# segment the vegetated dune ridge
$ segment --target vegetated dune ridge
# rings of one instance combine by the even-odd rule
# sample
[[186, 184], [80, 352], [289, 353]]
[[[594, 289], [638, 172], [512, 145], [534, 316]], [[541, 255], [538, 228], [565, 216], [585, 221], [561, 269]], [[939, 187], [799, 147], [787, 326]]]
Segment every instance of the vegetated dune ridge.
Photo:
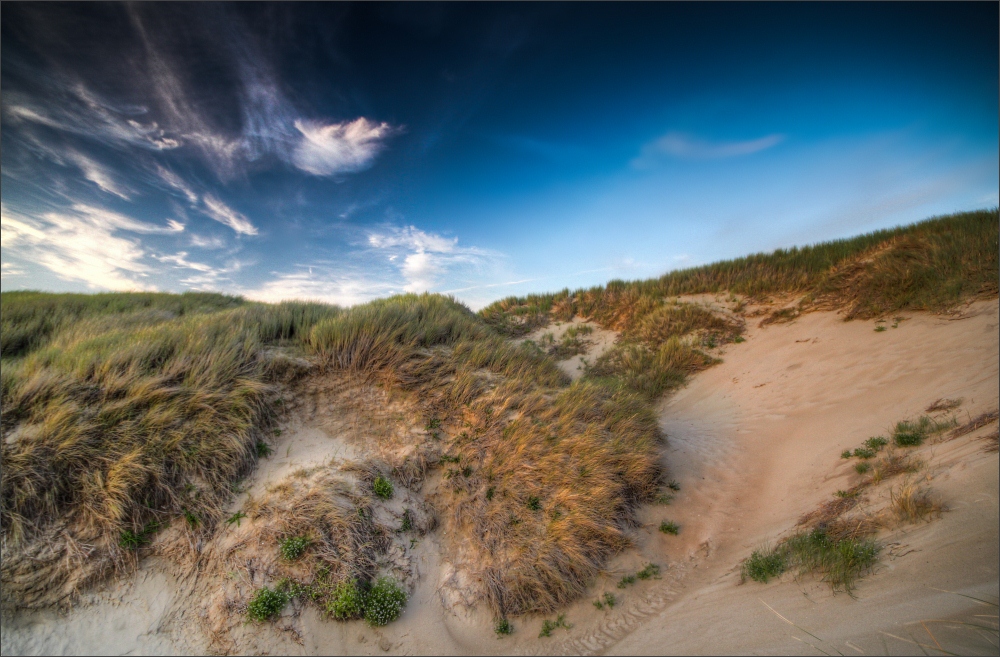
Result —
[[[691, 567], [667, 561], [629, 524], [654, 512], [634, 504], [655, 499], [659, 456], [643, 408], [695, 372], [752, 345], [739, 343], [755, 310], [744, 297], [671, 299], [642, 294], [604, 294], [589, 314], [601, 328], [621, 331], [620, 341], [595, 360], [581, 383], [567, 388], [553, 360], [581, 347], [561, 341], [554, 354], [534, 341], [509, 347], [437, 297], [406, 297], [346, 311], [309, 305], [245, 306], [234, 300], [190, 296], [154, 299], [146, 313], [87, 318], [71, 327], [8, 331], [10, 296], [4, 294], [4, 462], [28, 459], [64, 421], [43, 423], [53, 410], [76, 420], [77, 441], [100, 441], [91, 417], [49, 392], [76, 376], [69, 400], [98, 400], [98, 419], [127, 439], [174, 446], [178, 435], [150, 421], [149, 410], [87, 392], [113, 383], [129, 401], [151, 387], [169, 403], [191, 409], [199, 441], [171, 455], [173, 481], [140, 451], [123, 454], [154, 476], [150, 511], [127, 511], [140, 558], [138, 588], [117, 583], [105, 597], [154, 603], [145, 616], [116, 615], [106, 603], [77, 607], [53, 649], [75, 651], [74, 631], [92, 629], [96, 617], [106, 638], [116, 623], [127, 624], [114, 651], [450, 651], [602, 650], [671, 598]], [[846, 308], [849, 316], [878, 316], [871, 308], [950, 308], [963, 299], [996, 296], [996, 211], [935, 220], [897, 231], [866, 249], [839, 248], [851, 254], [821, 280], [849, 282], [766, 315], [762, 331], [782, 331], [828, 313], [807, 314], [789, 326], [779, 323], [827, 304]], [[130, 572], [130, 553], [113, 545], [121, 522], [102, 525], [115, 508], [93, 483], [62, 481], [64, 493], [37, 506], [30, 486], [4, 471], [5, 602], [21, 590], [44, 601], [46, 576], [70, 594], [110, 567]], [[244, 626], [241, 616], [251, 593], [284, 577], [306, 584], [321, 610], [335, 580], [388, 572], [411, 590], [410, 606], [401, 619], [381, 630], [322, 620], [316, 605], [297, 598], [276, 622]], [[586, 597], [642, 564], [643, 557], [661, 564], [662, 576], [619, 592], [621, 603], [611, 612], [596, 612]], [[54, 612], [19, 613], [3, 625], [5, 648], [37, 649]], [[235, 447], [227, 475], [190, 469], [206, 439]], [[277, 559], [278, 539], [303, 531], [296, 522], [320, 531], [304, 558], [291, 564]], [[540, 641], [533, 636], [541, 618], [516, 613], [557, 608], [576, 626]], [[236, 401], [251, 414], [242, 425], [208, 426], [197, 413]], [[56, 524], [40, 528], [57, 549], [18, 555], [17, 550], [55, 512]], [[81, 516], [104, 544], [61, 543], [60, 531], [78, 531]], [[194, 301], [220, 307], [193, 311], [180, 329], [172, 313], [156, 306]], [[236, 344], [226, 352], [236, 371], [198, 364], [197, 353], [214, 356], [220, 344]], [[379, 475], [395, 481], [399, 495], [386, 503], [372, 497], [372, 480]], [[516, 632], [499, 643], [492, 636], [494, 615], [511, 612]], [[508, 321], [490, 323], [515, 334], [544, 323], [512, 312]], [[676, 512], [682, 535], [661, 537], [682, 546], [689, 535], [679, 502], [692, 491], [683, 483], [681, 496], [667, 510]], [[207, 350], [184, 342], [191, 326], [214, 335]], [[187, 396], [231, 385], [230, 397], [179, 398], [173, 376]], [[132, 347], [137, 332], [152, 340], [154, 354]], [[143, 522], [181, 512], [166, 530]], [[309, 491], [322, 489], [336, 505], [312, 503]], [[583, 291], [563, 300], [578, 305], [595, 291]], [[872, 336], [885, 338], [908, 324], [906, 320]], [[354, 543], [335, 540], [335, 527], [345, 528]], [[261, 463], [253, 479], [238, 483], [255, 461]], [[221, 522], [245, 506], [245, 521]], [[10, 541], [11, 512], [22, 535]], [[871, 294], [876, 280], [897, 285]], [[231, 492], [248, 486], [252, 500]], [[641, 549], [621, 552], [631, 538]], [[240, 441], [224, 442], [234, 427]]]

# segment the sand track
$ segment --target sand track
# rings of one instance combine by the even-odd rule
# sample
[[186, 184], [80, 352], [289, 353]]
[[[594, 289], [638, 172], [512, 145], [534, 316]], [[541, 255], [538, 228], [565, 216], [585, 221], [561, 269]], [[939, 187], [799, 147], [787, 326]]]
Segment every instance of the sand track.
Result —
[[[514, 618], [516, 634], [500, 641], [494, 637], [489, 613], [454, 605], [455, 584], [440, 546], [444, 537], [428, 533], [406, 553], [413, 570], [411, 601], [401, 620], [380, 630], [323, 620], [315, 609], [291, 606], [277, 623], [239, 633], [235, 647], [239, 652], [311, 654], [628, 653], [879, 653], [948, 652], [996, 654], [998, 577], [998, 466], [996, 453], [983, 452], [983, 438], [997, 423], [956, 439], [919, 448], [927, 465], [920, 474], [950, 510], [929, 524], [905, 526], [879, 535], [888, 548], [877, 572], [859, 583], [854, 599], [810, 578], [738, 585], [738, 564], [756, 547], [793, 530], [798, 518], [860, 478], [839, 455], [901, 419], [915, 417], [938, 398], [964, 399], [957, 412], [961, 421], [998, 406], [998, 303], [973, 303], [955, 317], [910, 313], [894, 328], [875, 333], [873, 322], [842, 322], [834, 312], [809, 313], [788, 324], [748, 325], [747, 342], [724, 347], [722, 363], [694, 377], [689, 385], [662, 403], [659, 416], [669, 439], [663, 450], [664, 464], [681, 489], [669, 506], [646, 506], [633, 533], [636, 548], [617, 557], [593, 586], [592, 595], [564, 610], [572, 628], [539, 640], [540, 617]], [[182, 573], [161, 557], [146, 557], [135, 576], [88, 595], [70, 613], [34, 612], [3, 619], [3, 654], [148, 654], [204, 651], [208, 644], [195, 617], [191, 596], [199, 590], [198, 573]], [[369, 419], [330, 410], [329, 400], [344, 391], [335, 386], [298, 400], [269, 460], [246, 485], [252, 495], [297, 467], [358, 456], [367, 449], [361, 437], [394, 432], [392, 409]], [[661, 565], [661, 577], [620, 590], [615, 582], [650, 561]], [[614, 610], [595, 610], [590, 601], [607, 590], [620, 599]], [[680, 524], [680, 536], [665, 536], [656, 530], [662, 518]], [[433, 492], [433, 478], [423, 485], [421, 495]]]

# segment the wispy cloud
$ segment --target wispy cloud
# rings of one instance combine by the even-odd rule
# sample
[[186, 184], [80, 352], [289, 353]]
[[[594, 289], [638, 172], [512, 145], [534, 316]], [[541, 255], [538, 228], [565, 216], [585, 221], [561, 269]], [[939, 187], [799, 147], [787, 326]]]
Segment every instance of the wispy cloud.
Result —
[[326, 176], [363, 170], [371, 166], [376, 156], [384, 146], [385, 139], [395, 131], [387, 122], [377, 123], [361, 117], [349, 122], [325, 124], [314, 121], [295, 120], [294, 125], [302, 137], [291, 160], [299, 169], [314, 175]]
[[206, 194], [203, 200], [204, 202], [203, 210], [206, 215], [219, 222], [228, 226], [238, 233], [250, 235], [256, 235], [259, 231], [244, 215], [233, 209], [211, 194]]
[[5, 250], [10, 250], [22, 259], [45, 267], [65, 281], [82, 281], [91, 287], [115, 290], [152, 289], [153, 285], [143, 280], [152, 271], [145, 261], [145, 252], [139, 240], [119, 235], [121, 231], [150, 234], [180, 232], [184, 227], [173, 220], [165, 227], [142, 222], [118, 213], [78, 203], [69, 210], [50, 212], [37, 217], [12, 212], [5, 207], [0, 208], [0, 233]]
[[73, 162], [81, 171], [86, 179], [92, 182], [104, 191], [115, 195], [125, 200], [129, 200], [129, 195], [125, 192], [125, 187], [118, 182], [110, 171], [92, 159], [75, 150], [69, 150], [66, 154], [67, 159]]
[[721, 159], [748, 155], [772, 148], [784, 140], [784, 135], [772, 134], [757, 139], [741, 141], [710, 141], [680, 132], [671, 132], [643, 146], [639, 156], [632, 161], [633, 167], [642, 168], [652, 166], [665, 157], [684, 159]]
[[405, 280], [404, 292], [420, 292], [429, 291], [436, 287], [445, 273], [457, 266], [475, 266], [499, 254], [474, 247], [459, 247], [457, 238], [448, 238], [421, 230], [413, 226], [390, 228], [384, 231], [369, 233], [368, 242], [371, 247], [385, 254], [388, 260], [396, 266]]

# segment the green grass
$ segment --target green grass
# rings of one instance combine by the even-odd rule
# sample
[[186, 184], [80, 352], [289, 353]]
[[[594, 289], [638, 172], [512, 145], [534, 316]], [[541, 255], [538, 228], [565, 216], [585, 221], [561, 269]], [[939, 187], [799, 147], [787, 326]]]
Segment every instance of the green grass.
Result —
[[923, 416], [913, 421], [906, 420], [901, 421], [896, 424], [891, 433], [891, 438], [894, 444], [900, 447], [911, 447], [921, 445], [929, 436], [943, 431], [958, 424], [954, 419], [942, 421], [937, 421], [927, 416]]
[[543, 620], [542, 627], [538, 638], [550, 637], [555, 629], [563, 628], [567, 630], [571, 629], [573, 625], [566, 623], [565, 614], [560, 614], [555, 621], [547, 619]]
[[672, 521], [667, 521], [665, 520], [660, 523], [659, 530], [663, 533], [673, 535], [678, 535], [679, 531], [679, 525]]
[[765, 583], [770, 579], [781, 575], [787, 568], [787, 558], [783, 551], [765, 547], [753, 551], [749, 557], [742, 563], [741, 574], [743, 579], [750, 579], [758, 582]]
[[364, 602], [364, 619], [370, 626], [375, 627], [383, 626], [397, 619], [402, 613], [407, 601], [407, 594], [395, 580], [383, 576], [377, 580], [367, 593]]
[[363, 618], [365, 609], [365, 592], [358, 584], [357, 580], [349, 579], [338, 582], [335, 586], [325, 605], [326, 612], [338, 620], [342, 621]]
[[510, 635], [514, 632], [514, 627], [507, 618], [499, 618], [495, 623], [494, 630], [499, 638]]
[[836, 590], [852, 591], [857, 579], [872, 569], [876, 563], [880, 552], [878, 544], [871, 538], [855, 538], [831, 539], [822, 528], [795, 534], [775, 548], [762, 548], [754, 551], [743, 563], [741, 569], [742, 578], [764, 583], [790, 569], [797, 568], [800, 573], [817, 573]]
[[387, 500], [392, 498], [394, 494], [394, 490], [392, 482], [387, 478], [379, 474], [374, 480], [372, 484], [372, 490], [380, 499]]
[[252, 621], [259, 623], [264, 622], [279, 614], [290, 600], [289, 594], [284, 591], [262, 587], [256, 591], [248, 603], [246, 611], [247, 617]]
[[289, 561], [293, 561], [299, 558], [305, 551], [310, 543], [309, 538], [304, 536], [291, 536], [283, 539], [279, 542], [279, 553], [282, 559]]

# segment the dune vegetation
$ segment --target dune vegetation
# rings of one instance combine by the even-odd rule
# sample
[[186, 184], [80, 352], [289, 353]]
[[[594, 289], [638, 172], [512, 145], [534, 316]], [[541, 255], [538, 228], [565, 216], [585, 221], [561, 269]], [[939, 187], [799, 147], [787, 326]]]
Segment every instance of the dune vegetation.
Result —
[[[997, 210], [951, 216], [838, 242], [744, 258], [631, 283], [613, 282], [601, 288], [500, 301], [477, 314], [441, 295], [402, 295], [347, 309], [312, 303], [261, 304], [216, 294], [55, 294], [10, 291], [2, 294], [2, 479], [0, 493], [3, 606], [28, 608], [67, 600], [85, 585], [129, 564], [136, 546], [151, 539], [158, 526], [174, 521], [203, 536], [225, 521], [223, 510], [237, 483], [262, 459], [281, 399], [297, 382], [289, 358], [308, 358], [323, 376], [355, 375], [415, 401], [437, 443], [424, 465], [440, 471], [450, 540], [477, 568], [478, 593], [500, 617], [553, 610], [581, 595], [610, 557], [628, 544], [626, 531], [639, 504], [656, 499], [664, 482], [658, 455], [661, 436], [650, 402], [714, 360], [705, 349], [740, 339], [743, 318], [683, 302], [677, 295], [711, 292], [756, 299], [787, 293], [803, 297], [799, 308], [843, 307], [847, 317], [877, 317], [904, 309], [944, 310], [966, 299], [997, 295]], [[570, 382], [551, 355], [532, 343], [513, 340], [548, 322], [581, 316], [622, 334], [618, 344], [593, 363], [580, 381]], [[347, 568], [331, 590], [359, 575]]]

